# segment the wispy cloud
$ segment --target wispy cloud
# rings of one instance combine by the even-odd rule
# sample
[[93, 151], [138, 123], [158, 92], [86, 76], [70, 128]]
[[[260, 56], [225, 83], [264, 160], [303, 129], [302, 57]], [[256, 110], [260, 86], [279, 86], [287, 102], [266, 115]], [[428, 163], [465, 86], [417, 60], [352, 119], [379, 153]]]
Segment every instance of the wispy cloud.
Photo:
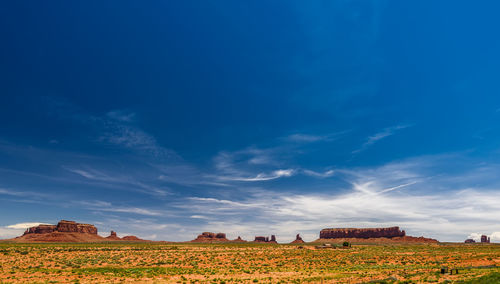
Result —
[[108, 117], [114, 120], [124, 122], [129, 122], [133, 121], [136, 115], [136, 114], [132, 112], [128, 112], [123, 110], [113, 110], [115, 111], [111, 111], [106, 114], [107, 116]]
[[47, 223], [35, 222], [29, 222], [25, 223], [19, 223], [11, 225], [6, 226], [6, 228], [13, 229], [26, 229], [32, 227], [33, 227], [44, 224], [47, 225], [48, 225]]
[[95, 136], [94, 142], [123, 147], [131, 150], [143, 155], [146, 154], [159, 159], [176, 159], [180, 157], [172, 150], [160, 145], [156, 138], [142, 129], [135, 121], [137, 114], [133, 112], [125, 110], [112, 110], [103, 115], [97, 115], [89, 113], [68, 101], [64, 99], [58, 99], [49, 97], [45, 99], [48, 106], [56, 116], [65, 119], [69, 119], [79, 124], [81, 130], [89, 132], [91, 136]]
[[298, 142], [314, 142], [323, 140], [327, 138], [326, 136], [322, 136], [314, 135], [303, 134], [297, 133], [298, 134], [293, 134], [288, 136], [287, 139], [291, 141]]
[[[374, 168], [339, 170], [343, 178], [350, 183], [350, 187], [342, 189], [332, 188], [331, 192], [298, 194], [289, 192], [259, 191], [247, 190], [245, 198], [225, 199], [210, 197], [190, 198], [183, 206], [191, 208], [192, 214], [208, 216], [210, 221], [206, 225], [239, 229], [239, 234], [246, 235], [275, 233], [283, 241], [289, 241], [297, 231], [310, 240], [316, 239], [320, 229], [327, 227], [371, 227], [399, 225], [411, 235], [433, 237], [445, 241], [462, 241], [472, 231], [482, 232], [494, 235], [500, 230], [500, 226], [495, 226], [497, 212], [500, 212], [500, 185], [491, 184], [490, 186], [478, 188], [473, 186], [481, 179], [483, 170], [469, 170], [461, 174], [461, 182], [455, 182], [454, 175], [429, 176], [433, 167], [441, 168], [444, 162], [448, 163], [457, 162], [460, 158], [451, 156], [436, 156], [420, 157], [392, 163]], [[441, 190], [429, 190], [437, 188]]]
[[253, 177], [249, 177], [229, 176], [223, 176], [217, 177], [222, 180], [239, 181], [251, 182], [262, 181], [267, 181], [277, 179], [283, 177], [290, 177], [294, 175], [296, 171], [292, 169], [279, 169], [281, 170], [277, 170], [270, 172], [272, 173], [260, 173]]
[[379, 132], [373, 135], [368, 137], [367, 140], [360, 148], [353, 151], [351, 152], [354, 154], [361, 152], [365, 150], [369, 147], [381, 140], [388, 137], [393, 135], [399, 130], [407, 128], [413, 126], [411, 125], [397, 125], [399, 126], [395, 126], [386, 128]]
[[165, 159], [176, 159], [180, 157], [172, 150], [159, 145], [156, 139], [151, 135], [136, 127], [117, 123], [106, 123], [106, 131], [99, 137], [98, 141], [113, 144], [151, 155], [156, 158]]
[[[163, 187], [163, 188], [143, 182], [137, 180], [133, 177], [129, 175], [115, 174], [114, 175], [110, 174], [91, 168], [84, 169], [67, 167], [62, 167], [69, 171], [83, 177], [89, 180], [101, 182], [108, 184], [116, 184], [120, 185], [126, 190], [140, 192], [160, 197], [165, 196], [170, 194], [169, 190]], [[125, 188], [123, 185], [127, 185]]]
[[220, 152], [214, 159], [215, 173], [206, 176], [222, 181], [236, 181], [251, 182], [272, 180], [284, 177], [290, 177], [296, 174], [296, 170], [290, 168], [286, 169], [280, 168], [276, 169], [282, 163], [275, 160], [273, 156], [281, 149], [260, 149], [253, 147], [242, 150], [231, 152]]
[[79, 205], [84, 206], [87, 210], [91, 210], [111, 212], [134, 214], [152, 216], [162, 216], [164, 213], [158, 210], [153, 210], [148, 208], [144, 208], [129, 206], [115, 206], [111, 204], [113, 203], [101, 201], [80, 201], [75, 203]]
[[22, 191], [0, 188], [0, 195], [7, 195], [19, 197], [41, 198], [45, 198], [50, 197], [50, 195], [37, 192], [27, 191]]
[[306, 169], [305, 169], [301, 171], [306, 175], [314, 177], [323, 178], [327, 178], [332, 176], [336, 173], [335, 172], [334, 170], [328, 170], [324, 172], [318, 172]]
[[285, 137], [285, 141], [286, 140], [290, 142], [301, 143], [309, 143], [323, 141], [333, 141], [339, 138], [349, 132], [351, 131], [349, 130], [345, 130], [347, 131], [341, 131], [333, 133], [330, 133], [322, 135], [317, 135], [301, 133], [296, 133]]
[[27, 222], [25, 223], [20, 223], [4, 226], [0, 226], [0, 239], [5, 238], [11, 238], [16, 237], [22, 235], [24, 231], [28, 228], [42, 224], [46, 224], [47, 223], [37, 222]]

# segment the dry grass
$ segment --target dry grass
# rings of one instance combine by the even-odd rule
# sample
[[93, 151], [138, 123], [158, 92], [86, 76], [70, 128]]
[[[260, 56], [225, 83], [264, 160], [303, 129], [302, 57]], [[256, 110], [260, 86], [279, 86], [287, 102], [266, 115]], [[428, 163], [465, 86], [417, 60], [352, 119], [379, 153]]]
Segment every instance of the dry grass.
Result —
[[[394, 282], [440, 282], [472, 279], [500, 271], [496, 266], [500, 263], [500, 246], [492, 244], [486, 245], [445, 244], [377, 245], [355, 245], [349, 249], [316, 249], [314, 245], [222, 244], [41, 244], [4, 244], [0, 245], [0, 282], [8, 283], [15, 282], [135, 282], [214, 283], [254, 282], [267, 283], [297, 283], [301, 282], [326, 283], [362, 283], [371, 281]], [[458, 275], [440, 274], [439, 269], [444, 266], [460, 269]]]

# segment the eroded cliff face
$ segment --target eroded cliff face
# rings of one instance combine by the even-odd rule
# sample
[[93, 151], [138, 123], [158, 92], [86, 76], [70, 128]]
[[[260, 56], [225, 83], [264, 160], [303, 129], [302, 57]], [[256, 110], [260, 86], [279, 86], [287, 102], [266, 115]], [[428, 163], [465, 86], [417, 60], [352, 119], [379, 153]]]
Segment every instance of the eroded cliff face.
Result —
[[300, 234], [298, 234], [297, 233], [296, 238], [295, 240], [291, 242], [292, 244], [297, 243], [305, 243], [301, 237], [300, 238]]
[[321, 230], [320, 235], [320, 239], [350, 238], [366, 238], [364, 239], [373, 238], [384, 238], [405, 237], [405, 230], [401, 231], [398, 227], [390, 227], [388, 228], [330, 228]]
[[262, 236], [256, 236], [254, 240], [254, 242], [258, 242], [273, 243], [277, 243], [275, 235], [271, 235], [271, 238]]
[[201, 233], [203, 234], [198, 235], [196, 239], [195, 239], [190, 242], [226, 242], [230, 241], [226, 238], [226, 234], [224, 233], [218, 233], [206, 232]]
[[95, 226], [88, 224], [82, 224], [71, 221], [62, 220], [56, 225], [41, 225], [27, 229], [23, 235], [32, 234], [43, 234], [55, 232], [61, 232], [84, 233], [97, 235], [97, 229]]
[[56, 229], [56, 225], [38, 225], [40, 226], [32, 227], [27, 229], [24, 234], [40, 234], [51, 233], [55, 231]]

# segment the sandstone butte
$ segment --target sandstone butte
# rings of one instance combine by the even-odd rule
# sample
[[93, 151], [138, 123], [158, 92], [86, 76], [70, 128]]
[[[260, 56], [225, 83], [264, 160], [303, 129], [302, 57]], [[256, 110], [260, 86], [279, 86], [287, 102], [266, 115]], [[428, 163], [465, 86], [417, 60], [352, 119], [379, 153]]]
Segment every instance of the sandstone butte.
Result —
[[275, 235], [271, 235], [271, 238], [262, 236], [256, 236], [254, 240], [254, 242], [261, 243], [277, 243]]
[[390, 227], [386, 228], [329, 228], [321, 230], [319, 239], [314, 242], [329, 242], [333, 241], [338, 242], [348, 241], [353, 242], [358, 242], [362, 241], [367, 242], [400, 242], [423, 243], [437, 243], [438, 241], [434, 239], [422, 237], [417, 237], [407, 236], [404, 230], [401, 231], [399, 227]]
[[110, 235], [111, 236], [105, 237], [99, 236], [97, 228], [93, 225], [89, 224], [82, 224], [71, 221], [62, 220], [56, 225], [40, 225], [27, 229], [22, 236], [7, 240], [7, 241], [18, 242], [25, 242], [29, 243], [34, 242], [96, 242], [119, 241], [135, 241], [148, 242], [148, 241], [140, 239], [134, 236], [127, 236], [123, 238], [119, 238], [113, 230]]
[[[115, 231], [111, 231], [109, 236], [105, 237], [99, 236], [97, 228], [93, 225], [89, 224], [82, 224], [71, 221], [62, 220], [56, 225], [40, 225], [27, 229], [22, 236], [2, 241], [25, 243], [36, 242], [143, 242], [152, 242], [154, 241], [143, 240], [133, 236], [118, 237]], [[400, 230], [399, 227], [390, 227], [388, 228], [329, 228], [321, 230], [319, 239], [314, 241], [327, 243], [332, 242], [342, 242], [346, 241], [353, 242], [386, 243], [437, 243], [437, 240], [423, 237], [418, 237], [406, 236], [405, 230]], [[228, 240], [225, 233], [204, 232], [189, 242], [201, 243], [247, 242], [239, 237], [234, 240]], [[271, 237], [257, 236], [253, 242], [258, 243], [277, 243], [275, 235], [271, 235]], [[298, 233], [295, 240], [290, 243], [305, 243]], [[159, 243], [167, 243], [163, 241]]]
[[189, 242], [200, 243], [214, 243], [235, 242], [246, 242], [244, 239], [243, 241], [239, 235], [238, 238], [234, 240], [228, 240], [225, 233], [221, 233], [203, 232], [203, 233], [197, 236], [197, 238]]
[[305, 243], [301, 237], [300, 238], [300, 234], [298, 234], [297, 233], [296, 238], [295, 240], [290, 243], [292, 244], [298, 244]]

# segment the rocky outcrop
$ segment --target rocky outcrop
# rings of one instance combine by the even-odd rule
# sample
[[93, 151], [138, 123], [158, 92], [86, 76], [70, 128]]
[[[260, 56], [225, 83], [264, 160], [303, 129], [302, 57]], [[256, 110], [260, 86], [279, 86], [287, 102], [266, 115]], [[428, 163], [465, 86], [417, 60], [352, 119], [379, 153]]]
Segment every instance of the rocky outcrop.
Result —
[[467, 239], [466, 238], [465, 243], [475, 243], [477, 242], [473, 239]]
[[295, 240], [291, 242], [292, 244], [299, 243], [305, 243], [301, 237], [300, 238], [300, 234], [298, 234], [297, 233], [296, 238]]
[[82, 224], [71, 221], [70, 221], [63, 220], [58, 223], [56, 227], [56, 231], [61, 232], [67, 232], [82, 233], [93, 234], [97, 234], [97, 229], [95, 226], [88, 224]]
[[275, 235], [271, 235], [271, 238], [262, 236], [256, 236], [254, 240], [254, 242], [263, 243], [277, 243]]
[[488, 236], [484, 235], [482, 235], [481, 238], [481, 243], [490, 243], [490, 238]]
[[146, 241], [135, 236], [125, 236], [121, 239], [127, 241]]
[[[97, 229], [95, 226], [88, 224], [82, 224], [71, 221], [62, 220], [56, 225], [40, 225], [27, 229], [23, 235], [9, 240], [8, 241], [20, 243], [54, 242], [68, 242], [83, 243], [124, 241], [131, 242], [152, 242], [154, 241], [144, 240], [134, 236], [128, 236], [121, 238], [117, 236], [116, 232], [112, 231], [109, 236], [105, 238], [97, 234]], [[165, 242], [155, 242], [158, 243], [167, 243]]]
[[121, 240], [121, 238], [116, 235], [118, 234], [114, 231], [111, 231], [109, 236], [107, 237], [106, 238], [106, 239], [111, 240]]
[[387, 228], [330, 228], [321, 230], [320, 235], [320, 239], [329, 239], [352, 238], [359, 238], [363, 239], [374, 238], [386, 238], [403, 237], [406, 235], [404, 230], [402, 231], [397, 227], [391, 227]]
[[232, 242], [246, 242], [246, 240], [243, 240], [239, 235], [236, 240], [235, 238]]
[[39, 225], [39, 226], [28, 228], [24, 233], [24, 235], [29, 234], [42, 234], [51, 233], [55, 231], [56, 231], [56, 225]]
[[32, 234], [44, 234], [56, 232], [64, 232], [79, 233], [83, 233], [97, 235], [97, 229], [95, 226], [88, 224], [82, 224], [71, 221], [62, 220], [56, 225], [41, 225], [27, 229], [23, 235]]
[[209, 242], [228, 242], [230, 241], [226, 238], [226, 234], [224, 233], [219, 233], [205, 232], [201, 233], [203, 234], [198, 235], [196, 239], [195, 239], [190, 242], [204, 242], [202, 243]]

